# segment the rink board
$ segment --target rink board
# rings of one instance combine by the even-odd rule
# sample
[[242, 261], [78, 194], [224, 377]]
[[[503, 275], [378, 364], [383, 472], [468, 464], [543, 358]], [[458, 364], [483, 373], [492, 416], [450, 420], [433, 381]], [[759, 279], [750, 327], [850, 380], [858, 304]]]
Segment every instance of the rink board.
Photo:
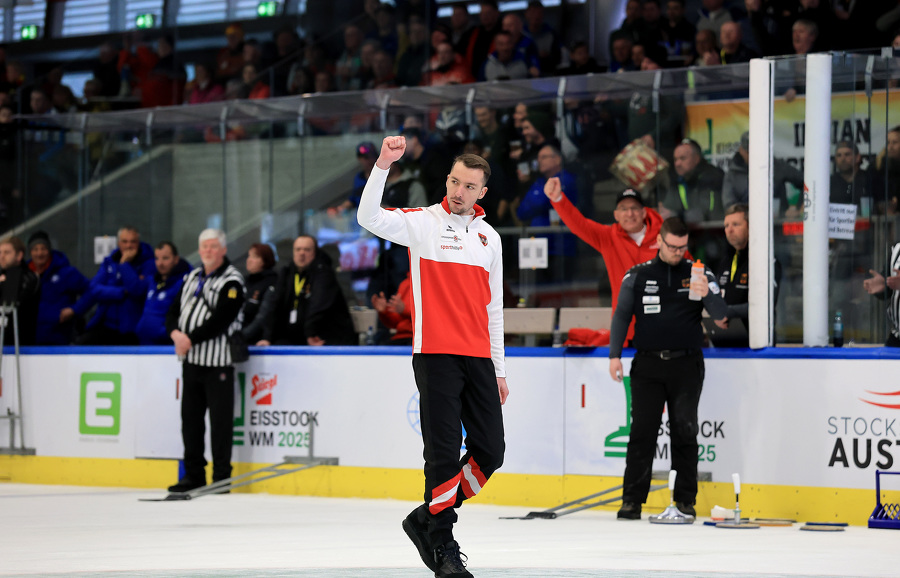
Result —
[[[892, 470], [900, 455], [900, 387], [885, 379], [898, 364], [891, 351], [879, 350], [770, 350], [706, 354], [706, 377], [700, 406], [699, 469], [711, 473], [713, 482], [729, 482], [732, 472], [741, 472], [745, 483], [831, 488], [872, 488], [875, 469]], [[308, 455], [310, 421], [315, 425], [315, 454], [339, 457], [342, 467], [420, 469], [422, 442], [418, 421], [418, 396], [407, 351], [385, 348], [274, 349], [239, 366], [237, 372], [234, 439], [235, 463], [273, 463], [288, 455]], [[180, 365], [168, 349], [109, 348], [101, 356], [93, 349], [66, 350], [41, 348], [22, 356], [25, 441], [41, 457], [128, 459], [180, 457]], [[622, 476], [625, 447], [629, 435], [625, 385], [609, 378], [606, 349], [587, 351], [518, 348], [508, 351], [509, 400], [504, 409], [507, 450], [503, 473], [531, 475]], [[4, 363], [0, 413], [16, 407], [15, 365]], [[668, 470], [670, 451], [664, 414], [654, 469]], [[0, 427], [0, 446], [8, 446], [9, 428]]]

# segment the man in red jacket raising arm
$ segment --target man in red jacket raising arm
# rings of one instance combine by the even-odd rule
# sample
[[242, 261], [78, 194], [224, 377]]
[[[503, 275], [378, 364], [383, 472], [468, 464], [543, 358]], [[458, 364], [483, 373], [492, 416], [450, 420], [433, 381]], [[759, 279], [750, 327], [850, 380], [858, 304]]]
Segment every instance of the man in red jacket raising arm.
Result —
[[[614, 215], [617, 223], [610, 225], [605, 225], [584, 217], [574, 205], [564, 195], [558, 178], [550, 178], [545, 186], [544, 192], [563, 221], [574, 234], [600, 252], [605, 262], [612, 292], [612, 309], [615, 310], [623, 276], [633, 266], [653, 259], [659, 251], [657, 238], [663, 219], [655, 210], [645, 207], [639, 193], [631, 189], [627, 189], [617, 195]], [[634, 332], [633, 321], [629, 327], [626, 339], [630, 341]]]
[[[487, 193], [490, 165], [478, 155], [465, 154], [455, 158], [446, 182], [446, 194], [441, 203], [422, 208], [384, 209], [380, 206], [389, 167], [403, 156], [407, 145], [403, 135], [384, 138], [379, 157], [364, 188], [358, 210], [359, 225], [387, 240], [409, 247], [410, 256], [413, 316], [413, 368], [420, 399], [420, 421], [424, 444], [425, 502], [408, 515], [402, 525], [426, 565], [438, 576], [470, 577], [451, 530], [457, 519], [456, 510], [464, 500], [477, 494], [494, 471], [502, 464], [505, 447], [501, 406], [507, 397], [503, 325], [501, 237], [484, 220], [484, 211], [475, 203]], [[463, 425], [466, 431], [466, 453], [459, 457]]]

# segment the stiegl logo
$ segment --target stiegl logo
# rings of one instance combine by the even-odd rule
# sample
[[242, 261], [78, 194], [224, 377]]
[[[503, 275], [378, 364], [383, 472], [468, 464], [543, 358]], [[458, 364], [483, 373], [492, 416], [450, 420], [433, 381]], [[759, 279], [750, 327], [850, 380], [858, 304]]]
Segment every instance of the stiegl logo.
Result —
[[117, 436], [120, 431], [121, 405], [121, 373], [89, 373], [85, 372], [81, 374], [80, 388], [79, 433], [83, 435], [104, 435]]
[[257, 405], [272, 405], [272, 392], [277, 384], [278, 374], [257, 374], [252, 377], [251, 382], [252, 388], [251, 397]]
[[318, 411], [304, 411], [285, 409], [261, 409], [260, 406], [271, 408], [274, 405], [272, 395], [273, 390], [277, 384], [277, 374], [256, 374], [250, 380], [250, 388], [248, 396], [248, 375], [243, 372], [237, 372], [236, 414], [233, 421], [232, 438], [232, 446], [270, 446], [300, 448], [308, 448], [310, 425], [319, 426]]

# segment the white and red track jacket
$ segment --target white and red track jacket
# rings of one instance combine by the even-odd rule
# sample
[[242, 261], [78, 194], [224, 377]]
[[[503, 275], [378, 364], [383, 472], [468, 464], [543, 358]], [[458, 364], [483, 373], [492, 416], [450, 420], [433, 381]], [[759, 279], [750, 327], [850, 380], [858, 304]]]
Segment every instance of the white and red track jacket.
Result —
[[388, 171], [375, 166], [363, 191], [358, 210], [358, 222], [362, 227], [389, 241], [409, 247], [413, 301], [413, 353], [438, 354], [451, 354], [492, 359], [497, 377], [506, 377], [504, 347], [502, 257], [500, 236], [484, 219], [484, 211], [476, 204], [474, 217], [455, 215], [449, 211], [446, 199], [441, 203], [421, 208], [385, 209], [380, 207]]

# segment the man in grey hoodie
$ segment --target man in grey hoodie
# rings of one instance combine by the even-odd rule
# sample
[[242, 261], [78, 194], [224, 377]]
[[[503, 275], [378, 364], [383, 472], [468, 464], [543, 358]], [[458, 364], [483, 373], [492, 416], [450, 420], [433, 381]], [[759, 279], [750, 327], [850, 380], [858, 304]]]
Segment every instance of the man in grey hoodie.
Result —
[[[749, 194], [749, 178], [748, 171], [749, 149], [749, 132], [743, 132], [739, 148], [732, 158], [724, 178], [722, 192], [723, 203], [725, 208], [738, 204], [748, 204]], [[789, 198], [786, 189], [787, 182], [791, 184], [801, 192], [803, 188], [803, 176], [800, 171], [785, 161], [778, 159], [774, 159], [773, 174], [773, 188], [775, 199], [781, 204], [777, 214], [783, 214], [787, 216], [798, 216], [801, 212], [802, 194], [795, 199]]]

